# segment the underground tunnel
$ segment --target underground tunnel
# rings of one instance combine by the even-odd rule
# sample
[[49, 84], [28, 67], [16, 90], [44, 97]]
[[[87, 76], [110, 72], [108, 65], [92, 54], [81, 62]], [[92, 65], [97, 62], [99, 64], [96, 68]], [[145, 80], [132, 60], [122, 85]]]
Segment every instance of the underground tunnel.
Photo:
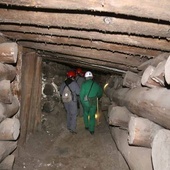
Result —
[[[170, 12], [170, 4], [169, 0], [159, 1], [143, 0], [136, 1], [120, 0], [88, 0], [84, 1], [66, 0], [38, 0], [0, 0], [0, 106], [0, 170], [54, 170], [58, 169], [65, 170], [170, 170], [170, 107], [169, 103], [170, 93]], [[60, 91], [60, 87], [67, 77], [69, 70], [75, 71], [79, 67], [85, 73], [89, 71], [93, 74], [93, 80], [101, 86], [103, 94], [96, 102], [95, 127], [94, 135], [85, 129], [84, 116], [76, 115], [76, 134], [72, 134], [67, 128], [66, 121], [66, 112]], [[81, 106], [77, 106], [79, 111]]]

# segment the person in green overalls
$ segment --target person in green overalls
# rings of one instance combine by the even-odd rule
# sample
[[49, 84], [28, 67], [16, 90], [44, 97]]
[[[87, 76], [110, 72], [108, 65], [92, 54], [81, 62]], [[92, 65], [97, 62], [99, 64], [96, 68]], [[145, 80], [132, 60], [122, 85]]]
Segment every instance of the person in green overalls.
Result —
[[95, 115], [97, 108], [97, 98], [100, 98], [102, 96], [103, 92], [102, 88], [101, 87], [98, 83], [93, 80], [93, 76], [92, 72], [88, 71], [85, 74], [85, 79], [87, 79], [83, 83], [80, 90], [80, 100], [82, 104], [83, 108], [83, 116], [85, 127], [86, 130], [90, 130], [89, 131], [93, 136], [95, 129]]

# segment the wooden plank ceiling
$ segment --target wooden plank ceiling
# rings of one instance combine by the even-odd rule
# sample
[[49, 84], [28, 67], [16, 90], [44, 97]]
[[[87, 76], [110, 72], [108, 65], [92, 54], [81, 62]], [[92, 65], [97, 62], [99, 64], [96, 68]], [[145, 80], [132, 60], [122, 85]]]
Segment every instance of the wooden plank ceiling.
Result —
[[22, 46], [36, 50], [41, 56], [50, 60], [61, 62], [61, 63], [84, 67], [103, 71], [123, 73], [129, 70], [135, 72], [139, 72], [138, 68], [145, 62], [159, 55], [164, 52], [170, 52], [170, 0], [159, 0], [137, 0], [87, 0], [85, 1], [75, 0], [0, 0], [0, 32], [6, 37], [13, 41], [15, 41]]

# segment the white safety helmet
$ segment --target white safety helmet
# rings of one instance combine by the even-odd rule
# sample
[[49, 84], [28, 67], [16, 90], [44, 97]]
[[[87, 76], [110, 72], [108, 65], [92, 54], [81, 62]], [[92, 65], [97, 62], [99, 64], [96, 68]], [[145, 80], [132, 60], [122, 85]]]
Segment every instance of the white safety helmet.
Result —
[[93, 78], [93, 76], [92, 72], [88, 71], [85, 73], [85, 78]]

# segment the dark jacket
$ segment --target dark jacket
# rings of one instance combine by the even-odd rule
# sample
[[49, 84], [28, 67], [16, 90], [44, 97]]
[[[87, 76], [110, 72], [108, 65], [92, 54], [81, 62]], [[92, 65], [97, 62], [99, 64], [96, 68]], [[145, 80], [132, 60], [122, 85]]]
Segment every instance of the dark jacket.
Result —
[[85, 78], [81, 76], [77, 75], [75, 79], [75, 80], [78, 84], [81, 89], [81, 86], [85, 80]]

